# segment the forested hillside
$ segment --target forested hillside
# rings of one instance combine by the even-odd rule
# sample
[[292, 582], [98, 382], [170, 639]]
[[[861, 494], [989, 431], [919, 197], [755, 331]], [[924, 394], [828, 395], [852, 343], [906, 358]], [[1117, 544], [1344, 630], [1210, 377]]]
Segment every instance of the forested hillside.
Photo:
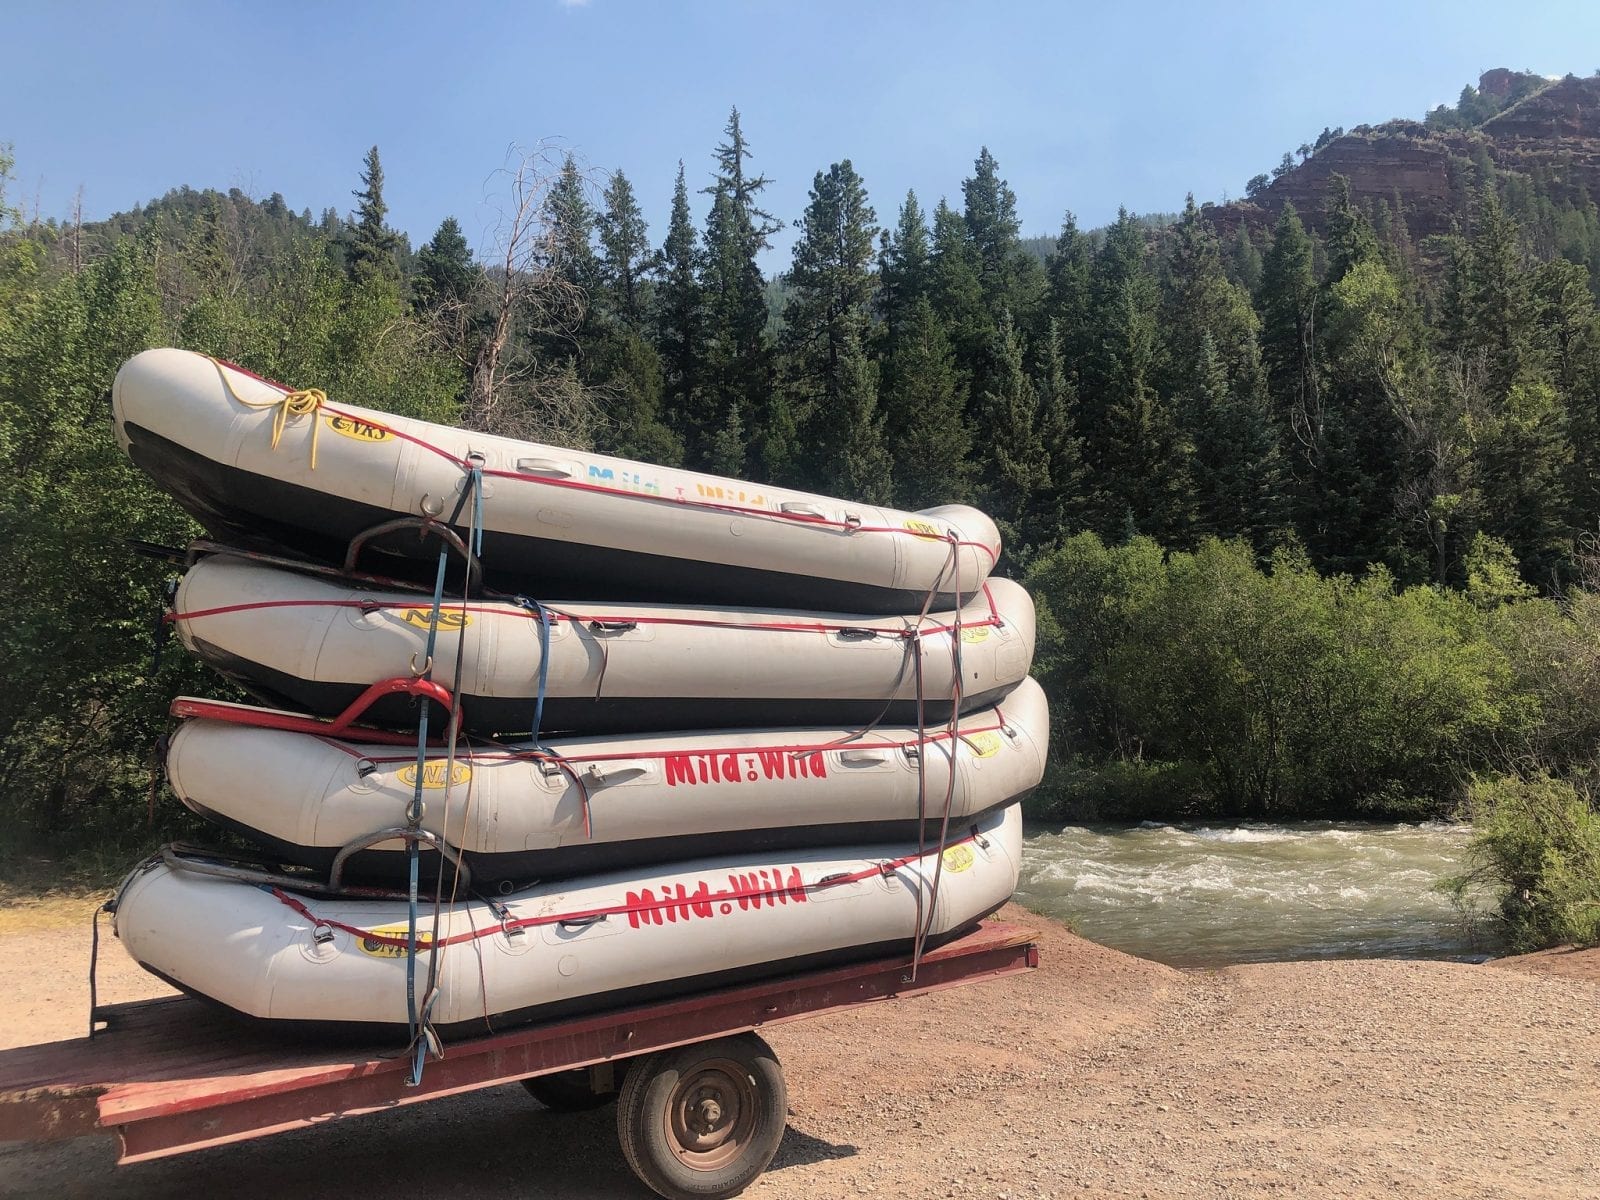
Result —
[[[987, 148], [945, 197], [872, 195], [847, 157], [819, 167], [803, 214], [770, 214], [737, 110], [712, 153], [680, 168], [666, 229], [649, 230], [629, 177], [543, 150], [511, 162], [500, 180], [500, 234], [478, 257], [451, 216], [416, 250], [387, 225], [378, 148], [362, 164], [351, 214], [292, 212], [283, 200], [183, 189], [100, 225], [27, 220], [0, 189], [0, 517], [10, 558], [0, 639], [12, 685], [0, 701], [0, 753], [13, 811], [8, 836], [50, 843], [143, 837], [151, 750], [174, 690], [216, 688], [173, 652], [151, 665], [161, 568], [123, 548], [129, 536], [179, 545], [191, 530], [116, 452], [102, 398], [118, 362], [145, 345], [178, 343], [351, 403], [913, 508], [961, 499], [994, 511], [1007, 537], [1006, 569], [1037, 589], [1047, 636], [1037, 673], [1049, 684], [1059, 727], [1048, 804], [1085, 814], [1447, 812], [1526, 776], [1581, 815], [1600, 736], [1600, 604], [1588, 593], [1600, 527], [1600, 228], [1583, 146], [1600, 139], [1600, 81], [1569, 79], [1438, 111], [1416, 129], [1483, 149], [1451, 158], [1447, 222], [1402, 169], [1382, 192], [1325, 167], [1348, 141], [1403, 135], [1330, 131], [1236, 205], [1081, 230], [1069, 212], [1042, 259], [1018, 223], [1016, 198]], [[792, 219], [799, 235], [781, 280], [758, 267], [771, 235]], [[1518, 111], [1554, 93], [1574, 121], [1541, 135]]]

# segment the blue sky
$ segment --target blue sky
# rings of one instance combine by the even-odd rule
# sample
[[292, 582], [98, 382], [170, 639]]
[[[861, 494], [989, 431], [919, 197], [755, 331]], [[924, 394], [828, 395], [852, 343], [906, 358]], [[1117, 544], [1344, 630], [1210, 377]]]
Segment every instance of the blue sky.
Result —
[[[1325, 127], [1420, 115], [1492, 66], [1587, 75], [1600, 66], [1600, 2], [1375, 2], [940, 3], [534, 0], [514, 4], [11, 3], [3, 21], [9, 45], [0, 79], [0, 142], [14, 142], [19, 200], [65, 217], [81, 184], [87, 218], [99, 218], [183, 184], [282, 193], [293, 208], [349, 210], [364, 150], [380, 145], [392, 222], [420, 244], [446, 215], [457, 215], [475, 245], [485, 245], [494, 219], [492, 176], [510, 145], [559, 137], [598, 172], [621, 166], [633, 182], [659, 242], [679, 157], [694, 188], [705, 184], [730, 105], [739, 105], [758, 169], [771, 176], [767, 207], [787, 222], [801, 215], [814, 172], [848, 156], [865, 180], [881, 221], [888, 224], [909, 187], [931, 208], [941, 194], [955, 202], [979, 146], [988, 144], [1018, 196], [1025, 233], [1053, 233], [1069, 207], [1086, 226], [1107, 222], [1121, 203], [1137, 211], [1176, 210], [1189, 190], [1202, 200], [1240, 195], [1246, 180]], [[788, 258], [780, 249], [765, 265], [782, 270]]]

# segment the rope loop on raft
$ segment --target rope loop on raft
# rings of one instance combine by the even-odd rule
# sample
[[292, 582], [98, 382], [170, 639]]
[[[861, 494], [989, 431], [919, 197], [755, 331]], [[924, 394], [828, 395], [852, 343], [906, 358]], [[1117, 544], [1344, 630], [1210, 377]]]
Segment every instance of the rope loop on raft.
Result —
[[234, 390], [221, 359], [211, 357], [224, 389], [232, 400], [250, 409], [272, 409], [273, 413], [270, 445], [273, 450], [277, 449], [290, 417], [313, 416], [310, 446], [310, 469], [316, 470], [320, 421], [315, 417], [328, 400], [326, 392], [319, 388], [292, 389], [281, 396], [267, 400], [255, 401], [245, 399]]

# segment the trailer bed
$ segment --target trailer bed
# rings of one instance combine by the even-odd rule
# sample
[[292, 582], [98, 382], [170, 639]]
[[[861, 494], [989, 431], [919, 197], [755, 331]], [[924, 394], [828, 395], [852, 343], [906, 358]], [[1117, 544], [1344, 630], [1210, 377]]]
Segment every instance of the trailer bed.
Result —
[[807, 972], [450, 1043], [443, 1058], [429, 1063], [420, 1087], [407, 1088], [408, 1061], [394, 1043], [353, 1047], [287, 1042], [282, 1031], [244, 1022], [193, 999], [176, 997], [119, 1005], [100, 1010], [108, 1028], [95, 1036], [0, 1051], [0, 1141], [43, 1141], [112, 1131], [121, 1137], [121, 1163], [139, 1162], [548, 1074], [591, 1066], [869, 1003], [1012, 974], [1038, 965], [1037, 947], [1024, 927], [988, 923], [923, 957], [913, 982], [906, 956]]

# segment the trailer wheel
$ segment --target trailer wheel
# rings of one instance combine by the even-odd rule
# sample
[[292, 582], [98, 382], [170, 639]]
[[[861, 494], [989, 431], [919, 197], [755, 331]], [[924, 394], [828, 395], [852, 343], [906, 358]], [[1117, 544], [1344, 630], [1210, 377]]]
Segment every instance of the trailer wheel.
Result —
[[614, 1102], [618, 1095], [617, 1090], [595, 1091], [588, 1068], [579, 1069], [525, 1078], [520, 1081], [531, 1096], [548, 1109], [559, 1112], [579, 1112], [597, 1109]]
[[787, 1113], [786, 1088], [777, 1058], [761, 1037], [747, 1033], [654, 1053], [636, 1061], [625, 1078], [619, 1095], [618, 1132], [625, 1159], [642, 1181], [667, 1200], [711, 1200], [738, 1195], [763, 1172], [775, 1154], [784, 1133]]

